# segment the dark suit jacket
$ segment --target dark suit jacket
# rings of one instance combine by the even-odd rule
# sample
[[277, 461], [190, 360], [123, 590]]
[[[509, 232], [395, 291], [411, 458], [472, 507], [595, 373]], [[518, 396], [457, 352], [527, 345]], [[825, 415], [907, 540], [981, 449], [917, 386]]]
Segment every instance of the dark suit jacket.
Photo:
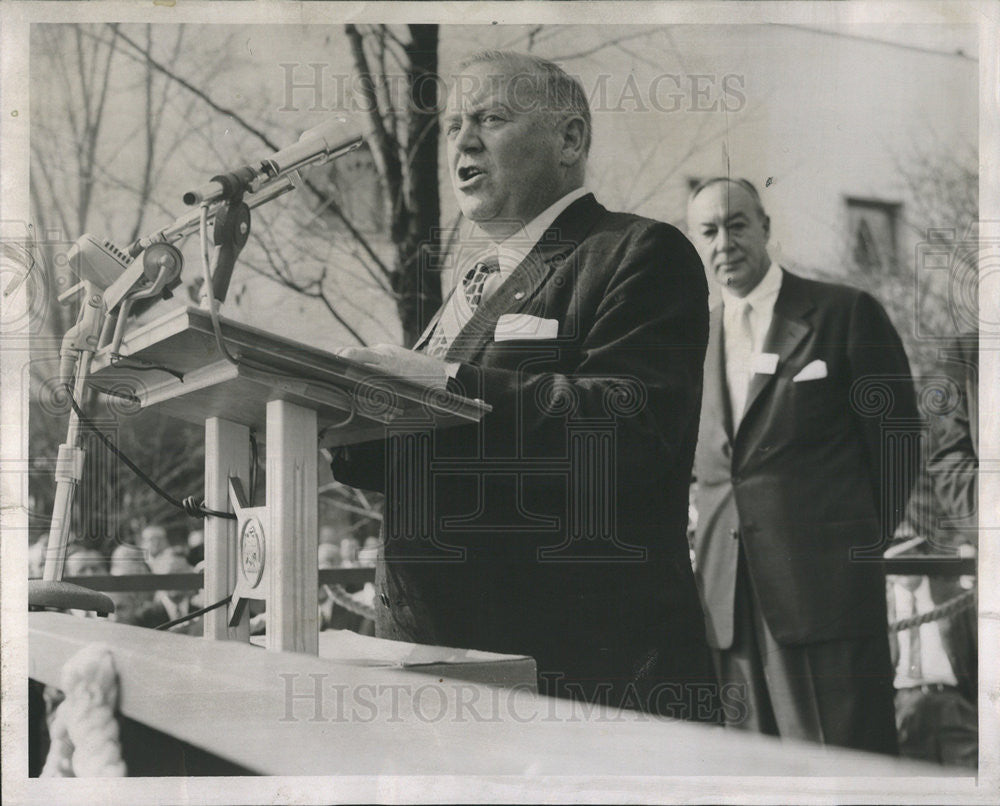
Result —
[[955, 338], [942, 352], [939, 377], [930, 381], [944, 392], [940, 400], [932, 400], [927, 413], [930, 426], [930, 452], [928, 468], [941, 509], [947, 520], [941, 528], [949, 543], [967, 543], [978, 547], [978, 513], [977, 492], [978, 456], [978, 332]]
[[[453, 343], [446, 358], [460, 363], [455, 390], [493, 406], [480, 425], [436, 431], [429, 481], [427, 533], [404, 539], [400, 531], [408, 513], [395, 512], [397, 485], [416, 484], [415, 469], [381, 443], [353, 447], [332, 465], [337, 480], [371, 489], [388, 490], [385, 546], [377, 571], [379, 634], [413, 641], [532, 655], [537, 660], [543, 692], [573, 695], [562, 684], [590, 687], [586, 696], [602, 696], [594, 687], [610, 685], [619, 696], [627, 683], [714, 679], [686, 542], [687, 494], [696, 436], [707, 329], [707, 288], [700, 260], [685, 236], [667, 224], [605, 210], [590, 194], [570, 204], [519, 267], [479, 309]], [[500, 315], [520, 312], [558, 322], [558, 339], [493, 339]], [[661, 701], [650, 710], [687, 715]]]
[[[744, 547], [747, 567], [766, 622], [779, 643], [792, 644], [885, 633], [885, 578], [878, 561], [885, 536], [892, 534], [902, 514], [917, 465], [909, 438], [918, 426], [914, 392], [908, 362], [898, 335], [879, 304], [865, 293], [843, 286], [812, 281], [785, 272], [763, 351], [779, 355], [775, 373], [752, 376], [743, 419], [733, 435], [723, 352], [721, 305], [712, 311], [700, 432], [696, 460], [698, 526], [695, 539], [697, 576], [706, 611], [709, 643], [722, 650], [732, 646], [734, 595], [739, 545]], [[793, 382], [793, 377], [816, 359], [826, 362], [826, 378]]]

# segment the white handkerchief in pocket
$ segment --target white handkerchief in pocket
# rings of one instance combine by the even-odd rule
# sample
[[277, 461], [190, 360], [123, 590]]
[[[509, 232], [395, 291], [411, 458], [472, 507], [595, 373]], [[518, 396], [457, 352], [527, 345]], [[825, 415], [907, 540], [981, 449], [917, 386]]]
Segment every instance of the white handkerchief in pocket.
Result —
[[799, 382], [826, 378], [828, 374], [826, 362], [820, 359], [816, 359], [809, 363], [792, 378], [792, 382]]
[[558, 334], [559, 320], [542, 318], [526, 314], [504, 314], [499, 317], [493, 338], [497, 342], [512, 340], [536, 340], [555, 339]]
[[752, 361], [753, 373], [758, 374], [773, 375], [776, 371], [779, 357], [776, 353], [765, 353], [757, 353], [752, 356]]

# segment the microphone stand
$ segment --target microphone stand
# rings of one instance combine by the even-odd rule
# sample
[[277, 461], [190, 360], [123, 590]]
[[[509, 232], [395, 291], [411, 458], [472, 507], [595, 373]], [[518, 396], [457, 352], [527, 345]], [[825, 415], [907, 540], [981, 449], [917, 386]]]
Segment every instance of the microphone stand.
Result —
[[[65, 442], [59, 446], [55, 472], [56, 488], [42, 580], [29, 580], [29, 609], [57, 608], [96, 611], [100, 617], [115, 611], [113, 600], [105, 594], [84, 587], [62, 581], [68, 547], [73, 500], [83, 473], [85, 451], [81, 448], [80, 429], [81, 424], [75, 407], [71, 406]], [[82, 408], [87, 394], [86, 383], [104, 319], [102, 295], [94, 282], [84, 281], [82, 287], [84, 297], [76, 324], [65, 334], [61, 345], [59, 379], [66, 381], [66, 394]]]
[[[296, 188], [302, 169], [340, 157], [362, 146], [365, 138], [359, 137], [329, 151], [313, 154], [282, 170], [244, 168], [212, 179], [211, 183], [185, 195], [184, 202], [196, 208], [175, 220], [171, 225], [135, 241], [126, 251], [134, 259], [145, 252], [143, 261], [134, 260], [116, 280], [103, 289], [89, 279], [82, 282], [84, 298], [76, 324], [65, 334], [60, 351], [60, 378], [73, 379], [67, 390], [82, 409], [88, 396], [87, 383], [94, 354], [111, 340], [111, 359], [116, 360], [133, 303], [168, 295], [180, 275], [183, 259], [172, 243], [200, 229], [201, 207], [207, 207], [207, 218], [214, 223], [215, 264], [212, 274], [212, 288], [204, 289], [204, 301], [212, 305], [213, 299], [224, 302], [237, 257], [249, 238], [251, 210]], [[59, 448], [55, 474], [56, 490], [42, 580], [29, 580], [29, 609], [57, 608], [96, 611], [101, 617], [115, 611], [114, 603], [106, 594], [63, 581], [74, 497], [82, 477], [85, 456], [80, 437], [81, 422], [75, 407], [71, 407], [65, 442]], [[248, 202], [243, 201], [245, 193], [251, 194]]]

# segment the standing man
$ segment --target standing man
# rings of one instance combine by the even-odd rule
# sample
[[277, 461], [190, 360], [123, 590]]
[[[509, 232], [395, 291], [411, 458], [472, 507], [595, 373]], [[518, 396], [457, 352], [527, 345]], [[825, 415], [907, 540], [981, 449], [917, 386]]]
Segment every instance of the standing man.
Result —
[[966, 545], [974, 550], [978, 550], [978, 453], [979, 431], [978, 422], [979, 336], [977, 330], [955, 337], [942, 349], [939, 370], [946, 383], [943, 390], [945, 398], [938, 410], [929, 416], [931, 438], [928, 467], [941, 511], [947, 518], [947, 541], [950, 547]]
[[769, 221], [755, 188], [748, 181], [717, 177], [701, 183], [689, 197], [688, 219], [691, 237], [722, 293], [722, 305], [713, 308], [696, 463], [698, 524], [695, 541], [697, 575], [721, 685], [736, 684], [745, 691], [750, 712], [739, 726], [774, 735], [894, 754], [893, 679], [887, 636], [884, 573], [876, 558], [903, 513], [915, 459], [907, 453], [909, 443], [889, 426], [915, 430], [917, 414], [909, 364], [898, 336], [880, 305], [865, 293], [847, 287], [802, 279], [778, 267], [768, 257]]
[[[521, 54], [487, 51], [460, 65], [444, 120], [449, 172], [461, 212], [478, 226], [478, 241], [457, 251], [456, 288], [413, 351], [391, 346], [347, 349], [342, 355], [384, 370], [487, 402], [492, 408], [479, 425], [435, 431], [433, 456], [427, 477], [386, 460], [386, 442], [352, 446], [333, 459], [334, 476], [345, 483], [378, 490], [397, 484], [430, 484], [430, 533], [407, 537], [387, 531], [377, 567], [377, 635], [411, 641], [530, 655], [537, 660], [541, 692], [691, 719], [716, 720], [714, 677], [686, 542], [687, 490], [696, 437], [707, 329], [707, 287], [696, 251], [681, 233], [667, 224], [606, 210], [583, 185], [592, 123], [583, 87], [552, 62]], [[400, 504], [390, 493], [386, 523]]]

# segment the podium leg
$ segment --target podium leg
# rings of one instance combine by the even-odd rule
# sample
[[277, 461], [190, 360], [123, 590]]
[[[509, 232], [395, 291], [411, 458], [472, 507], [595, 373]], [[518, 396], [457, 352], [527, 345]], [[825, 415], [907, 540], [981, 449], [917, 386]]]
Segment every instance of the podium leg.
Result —
[[267, 404], [267, 459], [266, 490], [269, 525], [267, 529], [265, 571], [269, 576], [266, 647], [271, 650], [318, 654], [318, 503], [317, 470], [318, 436], [316, 411], [277, 399]]
[[[246, 483], [249, 479], [250, 463], [249, 428], [223, 419], [212, 417], [205, 421], [205, 502], [207, 508], [219, 511], [231, 511], [228, 480], [230, 476], [238, 477]], [[207, 516], [204, 521], [205, 561], [204, 579], [205, 604], [211, 604], [230, 594], [234, 590], [239, 572], [236, 521]], [[204, 638], [249, 642], [249, 615], [245, 612], [238, 626], [228, 627], [228, 608], [223, 606], [204, 615]]]

